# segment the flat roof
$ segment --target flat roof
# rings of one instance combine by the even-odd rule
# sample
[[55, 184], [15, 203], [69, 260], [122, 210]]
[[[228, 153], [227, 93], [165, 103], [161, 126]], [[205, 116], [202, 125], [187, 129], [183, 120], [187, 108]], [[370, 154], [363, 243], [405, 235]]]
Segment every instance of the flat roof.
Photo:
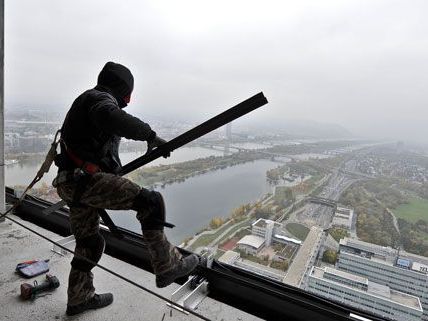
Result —
[[300, 245], [302, 242], [303, 241], [292, 238], [287, 237], [282, 235], [276, 234], [273, 236], [276, 238], [282, 239], [289, 242]]
[[[398, 291], [392, 290], [387, 286], [382, 285], [374, 282], [368, 281], [368, 290], [366, 291], [355, 286], [351, 286], [350, 284], [344, 284], [338, 281], [332, 280], [328, 278], [324, 278], [326, 273], [332, 274], [333, 272], [330, 270], [336, 270], [335, 274], [339, 274], [343, 276], [349, 276], [349, 279], [353, 281], [354, 280], [360, 278], [347, 272], [337, 270], [329, 267], [321, 268], [313, 266], [309, 276], [325, 280], [326, 282], [333, 283], [342, 287], [348, 288], [352, 289], [357, 292], [360, 292], [399, 304], [422, 312], [422, 307], [420, 301], [418, 297], [406, 294]], [[368, 280], [365, 278], [361, 278], [363, 279]], [[326, 270], [329, 269], [329, 272]]]
[[233, 264], [240, 256], [240, 254], [234, 251], [230, 250], [228, 250], [218, 259], [219, 261], [228, 264]]
[[344, 252], [348, 255], [352, 255], [358, 257], [362, 257], [365, 259], [375, 262], [390, 266], [397, 266], [398, 269], [397, 260], [403, 261], [407, 260], [411, 260], [411, 265], [408, 271], [412, 271], [418, 273], [428, 275], [428, 258], [420, 256], [400, 250], [400, 252], [397, 250], [390, 247], [386, 247], [345, 237], [340, 240], [340, 244], [348, 247], [358, 249], [362, 251], [371, 252], [378, 256], [365, 257], [349, 251], [345, 249]]
[[413, 296], [397, 291], [390, 289], [391, 300], [407, 306], [410, 306], [416, 309], [422, 309], [420, 301], [416, 296]]
[[275, 221], [270, 220], [261, 218], [260, 218], [253, 223], [252, 222], [252, 226], [255, 226], [264, 228], [270, 223], [274, 224], [275, 227], [282, 227], [282, 224]]
[[[398, 250], [388, 247], [383, 246], [358, 240], [347, 237], [340, 240], [339, 244], [346, 247], [356, 249], [363, 252], [372, 253], [377, 256], [376, 260], [382, 260], [394, 264], [398, 254]], [[350, 251], [345, 249], [345, 253]]]
[[267, 223], [264, 219], [260, 218], [251, 225], [253, 226], [262, 227], [266, 227]]
[[237, 244], [242, 245], [246, 245], [254, 248], [257, 249], [261, 247], [265, 241], [265, 239], [258, 236], [252, 235], [247, 235], [245, 236], [237, 242]]
[[330, 267], [325, 267], [324, 272], [330, 274], [338, 276], [338, 277], [354, 281], [355, 282], [368, 285], [368, 279], [364, 277], [353, 274], [340, 270], [335, 269]]
[[287, 274], [283, 281], [285, 283], [294, 286], [298, 287], [305, 272], [307, 268], [307, 263], [314, 253], [316, 243], [318, 242], [323, 232], [321, 228], [314, 226], [312, 226], [305, 240], [301, 246], [288, 270]]

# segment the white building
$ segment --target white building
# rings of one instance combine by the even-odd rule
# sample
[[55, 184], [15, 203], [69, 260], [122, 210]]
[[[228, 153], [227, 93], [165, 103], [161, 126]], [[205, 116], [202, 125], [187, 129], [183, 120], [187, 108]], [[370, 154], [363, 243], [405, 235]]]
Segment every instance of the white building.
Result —
[[366, 278], [338, 270], [327, 267], [323, 269], [317, 267], [313, 267], [309, 275], [306, 290], [315, 294], [331, 300], [339, 302], [390, 320], [405, 321], [417, 321], [421, 320], [423, 312], [419, 298], [398, 291], [392, 290], [387, 286], [375, 283], [370, 281]]
[[247, 235], [237, 242], [238, 248], [244, 251], [245, 253], [253, 255], [257, 255], [258, 252], [262, 249], [264, 244], [265, 244], [265, 239], [258, 236], [252, 235]]
[[428, 258], [418, 256], [388, 247], [384, 247], [361, 241], [348, 238], [345, 238], [340, 241], [339, 255], [336, 267], [341, 270], [354, 274], [366, 277], [371, 281], [388, 286], [392, 289], [418, 297], [420, 299], [424, 312], [422, 320], [428, 320]]
[[281, 243], [285, 244], [289, 242], [295, 244], [300, 245], [302, 242], [299, 240], [291, 238], [285, 236], [283, 230], [282, 232], [283, 225], [280, 223], [260, 218], [252, 224], [252, 234], [260, 237], [264, 238], [266, 246], [270, 246], [274, 242]]

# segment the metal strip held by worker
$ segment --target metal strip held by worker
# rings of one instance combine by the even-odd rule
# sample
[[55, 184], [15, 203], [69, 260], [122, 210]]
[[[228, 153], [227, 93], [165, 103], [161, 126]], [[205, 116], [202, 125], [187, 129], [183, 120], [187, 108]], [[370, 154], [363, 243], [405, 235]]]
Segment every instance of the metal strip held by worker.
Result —
[[[207, 134], [212, 131], [221, 127], [232, 121], [237, 119], [250, 112], [268, 103], [268, 102], [262, 91], [244, 101], [216, 116], [195, 127], [164, 144], [150, 151], [144, 155], [125, 165], [122, 168], [118, 175], [123, 176], [183, 146]], [[42, 212], [47, 215], [61, 208], [66, 205], [66, 201], [61, 201], [49, 207]]]

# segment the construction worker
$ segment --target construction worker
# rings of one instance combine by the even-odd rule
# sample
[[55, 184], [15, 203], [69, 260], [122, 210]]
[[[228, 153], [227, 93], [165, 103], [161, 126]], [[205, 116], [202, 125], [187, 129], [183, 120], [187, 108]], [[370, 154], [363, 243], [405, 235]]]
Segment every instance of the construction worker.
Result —
[[[133, 75], [125, 66], [109, 61], [99, 74], [97, 86], [84, 92], [75, 100], [67, 114], [61, 130], [61, 152], [55, 161], [59, 168], [58, 175], [53, 183], [60, 197], [65, 200], [70, 208], [70, 220], [71, 230], [76, 239], [75, 255], [71, 262], [68, 289], [67, 315], [74, 315], [89, 309], [101, 308], [113, 303], [112, 293], [96, 294], [93, 284], [92, 267], [100, 260], [106, 243], [99, 231], [100, 214], [104, 209], [117, 210], [135, 210], [142, 227], [143, 237], [147, 244], [153, 269], [156, 276], [156, 286], [163, 287], [169, 285], [177, 278], [187, 275], [197, 266], [199, 259], [195, 254], [183, 258], [176, 248], [168, 242], [163, 230], [165, 225], [165, 208], [162, 196], [159, 192], [147, 190], [125, 178], [115, 174], [121, 167], [118, 151], [120, 137], [147, 142], [149, 148], [155, 148], [166, 142], [162, 138], [158, 137], [148, 124], [122, 110], [130, 101], [134, 83]], [[88, 258], [91, 263], [81, 258]]]

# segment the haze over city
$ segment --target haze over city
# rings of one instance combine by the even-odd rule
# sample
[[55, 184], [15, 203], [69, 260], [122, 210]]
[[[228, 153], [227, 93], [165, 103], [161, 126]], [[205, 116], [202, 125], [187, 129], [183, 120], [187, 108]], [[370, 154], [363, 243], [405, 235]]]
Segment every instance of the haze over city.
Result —
[[5, 59], [5, 87], [6, 109], [29, 107], [66, 110], [80, 92], [95, 85], [97, 74], [106, 61], [113, 60], [129, 66], [135, 77], [135, 89], [132, 102], [127, 110], [132, 113], [196, 120], [205, 119], [262, 90], [271, 103], [247, 118], [249, 123], [279, 124], [297, 119], [340, 124], [357, 136], [422, 141], [428, 134], [425, 124], [428, 114], [426, 110], [428, 73], [427, 42], [428, 23], [423, 15], [428, 10], [428, 3], [424, 1], [277, 1], [220, 1], [212, 2], [190, 1], [81, 1], [65, 2], [20, 0], [6, 2]]

